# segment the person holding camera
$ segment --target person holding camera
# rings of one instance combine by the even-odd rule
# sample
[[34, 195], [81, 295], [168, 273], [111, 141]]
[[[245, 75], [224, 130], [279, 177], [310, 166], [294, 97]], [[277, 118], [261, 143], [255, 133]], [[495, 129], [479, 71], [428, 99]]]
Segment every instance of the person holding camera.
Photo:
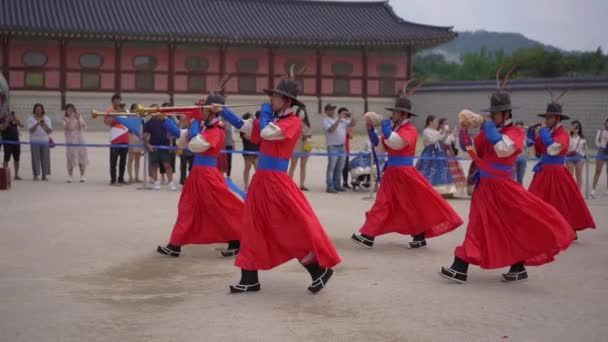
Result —
[[326, 117], [323, 121], [323, 128], [325, 132], [327, 147], [327, 151], [330, 155], [328, 157], [328, 164], [326, 174], [326, 192], [331, 193], [343, 192], [347, 190], [342, 185], [342, 174], [346, 161], [345, 148], [345, 144], [348, 128], [354, 126], [355, 122], [350, 116], [350, 114], [346, 108], [341, 108], [336, 118], [336, 106], [331, 104], [327, 104], [324, 109]]
[[33, 180], [38, 181], [40, 176], [42, 181], [48, 181], [47, 176], [50, 175], [50, 134], [52, 131], [52, 124], [50, 118], [45, 115], [44, 105], [36, 103], [33, 108], [33, 112], [27, 121], [27, 128], [30, 133], [32, 168], [33, 176], [34, 176]]

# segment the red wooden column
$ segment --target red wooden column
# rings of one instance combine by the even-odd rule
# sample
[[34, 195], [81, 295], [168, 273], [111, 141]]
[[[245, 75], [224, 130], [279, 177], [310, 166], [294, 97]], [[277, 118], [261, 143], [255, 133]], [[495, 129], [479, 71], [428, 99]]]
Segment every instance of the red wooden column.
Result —
[[320, 47], [317, 47], [316, 52], [316, 94], [318, 101], [318, 112], [322, 114], [322, 105], [321, 101], [322, 91], [322, 56]]
[[1, 38], [2, 50], [3, 58], [2, 69], [2, 73], [7, 82], [10, 84], [9, 75], [9, 56], [10, 40], [10, 36], [2, 36]]
[[175, 90], [174, 86], [175, 74], [175, 43], [168, 43], [168, 72], [169, 70], [168, 79], [168, 92], [170, 97], [169, 101], [171, 105], [174, 105], [174, 96]]
[[412, 56], [412, 49], [413, 48], [409, 47], [406, 52], [406, 80], [408, 80], [411, 78], [412, 72], [412, 60], [411, 62]]
[[362, 72], [363, 76], [362, 83], [362, 89], [364, 100], [364, 112], [368, 112], [368, 53], [366, 47], [362, 47]]
[[226, 47], [225, 45], [221, 45], [219, 51], [219, 68], [220, 78], [224, 76], [226, 73]]
[[114, 75], [115, 79], [114, 90], [115, 93], [119, 93], [121, 92], [121, 88], [122, 66], [122, 56], [123, 42], [121, 41], [115, 41], [115, 70]]
[[67, 80], [67, 72], [66, 68], [67, 62], [67, 47], [68, 41], [64, 39], [59, 40], [60, 56], [60, 85], [59, 83], [61, 98], [61, 108], [64, 109], [66, 104]]
[[268, 70], [269, 74], [268, 81], [268, 89], [273, 89], [274, 87], [274, 77], [275, 73], [274, 66], [274, 51], [273, 47], [269, 46], [268, 49]]

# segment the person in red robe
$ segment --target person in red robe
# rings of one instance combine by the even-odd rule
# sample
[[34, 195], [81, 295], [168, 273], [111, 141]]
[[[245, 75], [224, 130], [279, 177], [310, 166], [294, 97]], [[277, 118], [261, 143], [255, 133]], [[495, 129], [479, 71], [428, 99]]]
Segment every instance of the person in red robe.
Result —
[[[223, 257], [231, 257], [237, 255], [240, 249], [240, 222], [234, 219], [242, 214], [244, 206], [243, 200], [231, 191], [217, 166], [221, 151], [224, 144], [224, 128], [218, 115], [219, 109], [212, 110], [204, 109], [200, 120], [192, 120], [190, 129], [179, 129], [173, 120], [165, 118], [165, 126], [170, 134], [177, 138], [178, 147], [188, 147], [194, 154], [193, 168], [184, 185], [178, 206], [178, 215], [168, 245], [157, 247], [157, 252], [161, 254], [176, 257], [180, 255], [182, 246], [192, 244], [228, 243], [228, 247], [220, 252]], [[224, 98], [217, 92], [207, 96], [205, 104], [224, 104]]]
[[351, 238], [356, 243], [367, 248], [372, 248], [376, 237], [390, 233], [397, 233], [405, 235], [410, 235], [414, 238], [409, 244], [409, 248], [420, 248], [427, 245], [426, 239], [442, 235], [453, 230], [462, 225], [463, 221], [443, 197], [437, 193], [425, 178], [413, 165], [413, 157], [416, 151], [417, 135], [416, 127], [410, 122], [411, 117], [418, 116], [412, 112], [412, 105], [410, 99], [406, 97], [410, 95], [416, 90], [407, 93], [407, 82], [404, 87], [402, 97], [397, 99], [394, 106], [385, 109], [393, 113], [391, 120], [383, 120], [382, 125], [382, 137], [380, 141], [373, 127], [368, 124], [368, 132], [371, 143], [375, 146], [379, 145], [385, 149], [388, 154], [387, 168], [382, 177], [376, 200], [370, 211], [366, 212], [366, 221], [360, 229], [360, 234], [353, 234]]
[[469, 137], [465, 142], [468, 151], [479, 169], [478, 183], [473, 193], [470, 207], [469, 222], [464, 241], [455, 251], [455, 258], [451, 267], [442, 267], [440, 273], [442, 277], [460, 283], [466, 283], [469, 263], [485, 269], [492, 269], [510, 266], [510, 270], [502, 275], [502, 281], [509, 282], [520, 281], [529, 278], [524, 265], [538, 266], [552, 261], [558, 253], [568, 248], [574, 239], [574, 233], [569, 224], [556, 209], [526, 190], [512, 178], [513, 169], [517, 156], [522, 152], [524, 137], [523, 129], [513, 125], [511, 100], [509, 94], [503, 91], [508, 76], [501, 83], [499, 78], [500, 68], [497, 73], [498, 91], [491, 96], [491, 107], [486, 110], [490, 116], [473, 142]]
[[339, 256], [303, 193], [287, 174], [288, 164], [295, 147], [301, 135], [302, 121], [293, 113], [292, 106], [304, 106], [297, 98], [299, 90], [291, 72], [290, 77], [281, 81], [276, 88], [263, 90], [270, 96], [270, 103], [262, 104], [259, 124], [255, 125], [250, 121], [245, 122], [238, 116], [225, 107], [221, 114], [228, 122], [251, 138], [252, 142], [260, 144], [260, 154], [257, 168], [248, 190], [241, 228], [241, 250], [234, 264], [241, 268], [241, 279], [239, 283], [229, 287], [231, 293], [243, 293], [261, 290], [257, 270], [270, 270], [292, 259], [296, 258], [311, 275], [312, 283], [308, 288], [309, 293], [315, 294], [322, 290], [327, 284], [334, 272], [331, 268], [341, 261]]
[[570, 138], [569, 134], [563, 126], [562, 121], [569, 120], [568, 116], [563, 114], [562, 105], [557, 102], [565, 93], [565, 92], [549, 104], [545, 113], [538, 115], [546, 119], [543, 127], [536, 130], [529, 130], [528, 137], [535, 140], [535, 150], [537, 155], [541, 156], [541, 160], [534, 168], [535, 175], [528, 190], [557, 209], [569, 223], [575, 232], [589, 228], [596, 228], [593, 218], [573, 177], [564, 165], [566, 155], [568, 151]]

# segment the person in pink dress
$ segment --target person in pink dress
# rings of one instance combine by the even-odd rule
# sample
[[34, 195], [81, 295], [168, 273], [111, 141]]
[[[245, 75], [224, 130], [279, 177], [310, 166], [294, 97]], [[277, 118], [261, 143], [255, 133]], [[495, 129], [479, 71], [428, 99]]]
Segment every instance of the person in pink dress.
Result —
[[220, 114], [236, 128], [250, 136], [253, 143], [260, 142], [260, 155], [257, 170], [252, 179], [245, 202], [245, 207], [241, 225], [241, 250], [234, 264], [241, 269], [241, 280], [236, 284], [229, 287], [231, 293], [243, 293], [261, 290], [257, 270], [270, 270], [292, 259], [297, 259], [300, 263], [311, 275], [312, 283], [308, 288], [309, 293], [316, 294], [324, 288], [334, 273], [332, 267], [338, 264], [341, 260], [333, 244], [327, 235], [306, 198], [287, 173], [290, 158], [301, 135], [302, 121], [293, 113], [292, 106], [305, 106], [297, 98], [299, 91], [297, 82], [293, 78], [293, 69], [289, 78], [281, 80], [276, 88], [263, 90], [270, 96], [270, 102], [262, 105], [259, 123], [254, 125], [252, 121], [245, 121], [225, 107]]
[[541, 156], [541, 161], [532, 169], [535, 173], [529, 191], [557, 209], [571, 225], [574, 231], [579, 231], [589, 228], [596, 228], [594, 220], [574, 178], [564, 165], [570, 142], [570, 135], [561, 123], [570, 118], [562, 112], [562, 105], [557, 102], [566, 92], [548, 103], [546, 112], [538, 116], [545, 118], [545, 123], [536, 130], [529, 130], [529, 139], [534, 139], [536, 154]]
[[[83, 132], [86, 128], [86, 124], [81, 116], [77, 111], [74, 105], [70, 103], [66, 105], [66, 110], [64, 118], [64, 131], [66, 144], [85, 144]], [[88, 163], [87, 150], [85, 146], [66, 146], [66, 152], [68, 177], [67, 182], [72, 183], [73, 171], [74, 167], [79, 167], [80, 173], [80, 182], [85, 182], [85, 174], [86, 166]]]
[[395, 106], [386, 109], [392, 112], [392, 119], [382, 121], [382, 140], [378, 137], [373, 127], [368, 124], [368, 133], [371, 143], [375, 146], [381, 146], [388, 154], [388, 165], [382, 177], [376, 200], [370, 211], [366, 212], [366, 221], [360, 230], [360, 234], [353, 234], [351, 238], [355, 243], [370, 249], [373, 245], [376, 237], [390, 233], [397, 233], [405, 235], [410, 235], [414, 238], [409, 244], [409, 248], [420, 248], [427, 245], [426, 239], [442, 235], [451, 231], [462, 225], [463, 221], [443, 197], [439, 194], [413, 165], [413, 158], [415, 154], [418, 134], [416, 128], [409, 120], [417, 115], [412, 112], [412, 105], [409, 97], [415, 90], [407, 93], [407, 82], [403, 90], [403, 95], [395, 101]]
[[510, 266], [509, 272], [502, 274], [502, 282], [517, 282], [528, 278], [525, 265], [537, 266], [553, 261], [556, 255], [569, 247], [574, 238], [574, 233], [567, 222], [557, 210], [525, 189], [512, 178], [513, 170], [517, 157], [523, 149], [524, 137], [523, 129], [514, 125], [512, 121], [512, 108], [510, 95], [503, 90], [509, 75], [501, 82], [499, 77], [501, 68], [497, 73], [497, 81], [498, 91], [491, 96], [491, 107], [485, 111], [490, 113], [480, 132], [473, 141], [466, 133], [460, 138], [478, 167], [477, 185], [473, 193], [471, 201], [468, 227], [463, 243], [454, 250], [455, 257], [451, 267], [441, 267], [440, 276], [458, 283], [466, 283], [469, 264], [479, 265], [482, 269], [494, 269]]

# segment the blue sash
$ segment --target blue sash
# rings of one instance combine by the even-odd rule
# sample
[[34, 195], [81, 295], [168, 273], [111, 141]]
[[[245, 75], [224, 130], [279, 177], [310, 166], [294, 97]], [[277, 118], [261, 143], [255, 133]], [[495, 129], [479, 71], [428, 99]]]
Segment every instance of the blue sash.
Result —
[[389, 155], [388, 158], [387, 166], [389, 167], [402, 166], [413, 166], [413, 157], [405, 156], [393, 156]]
[[260, 154], [257, 168], [261, 170], [265, 170], [283, 172], [287, 172], [289, 164], [289, 159], [285, 159], [269, 156], [264, 154]]
[[198, 166], [217, 167], [218, 161], [216, 157], [209, 156], [205, 155], [195, 155], [193, 165]]
[[507, 178], [511, 179], [512, 177], [513, 170], [512, 166], [499, 164], [490, 164], [488, 165], [497, 170], [509, 174], [502, 177], [503, 176], [498, 176], [488, 173], [484, 171], [480, 168], [478, 168], [478, 175], [475, 175], [475, 183], [476, 185], [479, 181], [478, 177], [479, 178]]
[[550, 165], [564, 165], [565, 161], [565, 157], [563, 156], [552, 156], [545, 154], [543, 154], [540, 161], [534, 166], [533, 171], [534, 173], [538, 172], [542, 170], [542, 166], [543, 164]]

